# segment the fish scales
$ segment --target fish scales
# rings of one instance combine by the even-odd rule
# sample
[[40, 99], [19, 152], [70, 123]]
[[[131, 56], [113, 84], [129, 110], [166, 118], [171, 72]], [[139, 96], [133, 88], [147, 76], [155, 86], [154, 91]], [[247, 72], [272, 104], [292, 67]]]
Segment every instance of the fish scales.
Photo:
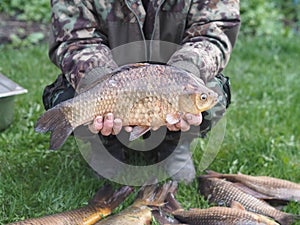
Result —
[[200, 193], [204, 195], [208, 199], [210, 203], [224, 204], [227, 206], [229, 206], [235, 201], [243, 205], [245, 209], [252, 212], [257, 213], [274, 218], [274, 219], [282, 224], [291, 224], [299, 216], [280, 211], [271, 206], [265, 202], [245, 193], [228, 181], [216, 178], [208, 178], [204, 176], [203, 177], [199, 176], [199, 183]]
[[35, 129], [38, 132], [44, 132], [51, 131], [50, 144], [50, 149], [58, 149], [77, 126], [91, 124], [95, 117], [99, 115], [104, 116], [108, 113], [113, 113], [115, 117], [122, 119], [123, 126], [159, 127], [167, 124], [167, 114], [174, 114], [175, 117], [183, 113], [190, 113], [197, 114], [211, 108], [217, 103], [218, 99], [217, 94], [205, 86], [200, 79], [189, 73], [183, 70], [170, 66], [150, 64], [141, 64], [133, 66], [121, 68], [114, 72], [103, 77], [92, 86], [80, 93], [74, 98], [61, 103], [44, 113], [38, 120]]
[[106, 185], [96, 192], [93, 198], [89, 203], [89, 205], [76, 209], [64, 212], [46, 216], [38, 218], [34, 218], [8, 224], [9, 225], [54, 225], [52, 224], [61, 225], [90, 225], [94, 224], [98, 221], [111, 214], [112, 210], [116, 208], [134, 189], [128, 186], [124, 186], [115, 191], [114, 192], [110, 185]]
[[186, 211], [182, 210], [178, 210], [172, 213], [174, 216], [182, 222], [192, 225], [206, 224], [213, 225], [224, 225], [228, 224], [233, 225], [277, 225], [279, 224], [264, 216], [260, 215], [254, 213], [239, 209], [224, 207], [212, 207], [207, 209], [193, 209]]
[[[155, 67], [149, 67], [158, 72], [146, 76], [149, 69], [148, 67], [140, 67], [130, 70], [125, 70], [100, 83], [92, 89], [77, 96], [78, 99], [69, 102], [73, 105], [71, 111], [68, 102], [66, 105], [68, 110], [64, 111], [73, 128], [85, 123], [90, 122], [95, 115], [103, 115], [109, 112], [114, 112], [115, 117], [122, 118], [124, 125], [146, 125], [150, 126], [152, 125], [148, 118], [145, 118], [147, 112], [151, 114], [155, 105], [162, 103], [162, 107], [160, 111], [155, 111], [159, 117], [163, 118], [165, 114], [169, 112], [183, 111], [186, 109], [180, 109], [180, 94], [188, 94], [189, 90], [185, 91], [185, 84], [191, 84], [195, 82], [193, 78], [189, 78], [189, 74], [176, 72], [173, 68], [164, 67], [158, 65]], [[198, 109], [190, 107], [193, 111], [192, 112], [196, 113]], [[192, 99], [188, 102], [193, 105]], [[137, 106], [142, 106], [139, 111], [135, 111], [140, 108]], [[157, 67], [162, 68], [157, 71]], [[141, 121], [147, 121], [142, 124]], [[170, 104], [165, 105], [166, 102]]]
[[208, 171], [208, 175], [214, 177], [221, 178], [225, 178], [225, 179], [233, 182], [237, 182], [241, 183], [250, 188], [258, 192], [277, 199], [300, 201], [300, 184], [285, 180], [267, 176], [253, 176], [241, 174], [222, 174], [212, 171]]
[[151, 208], [150, 208], [146, 206], [142, 207], [130, 207], [124, 210], [119, 214], [107, 218], [95, 224], [96, 225], [112, 225], [116, 224], [129, 225], [150, 225], [150, 224], [152, 217]]
[[115, 215], [106, 218], [96, 223], [95, 225], [113, 225], [117, 224], [128, 225], [150, 225], [152, 218], [152, 210], [151, 206], [155, 206], [159, 207], [164, 205], [166, 197], [170, 193], [174, 193], [177, 189], [177, 183], [174, 181], [170, 181], [160, 186], [159, 184], [148, 185], [144, 185], [139, 192], [133, 204], [119, 213]]
[[104, 216], [110, 215], [111, 211], [110, 209], [102, 209], [95, 207], [91, 206], [87, 206], [78, 209], [53, 215], [50, 215], [39, 218], [28, 219], [28, 220], [12, 223], [9, 225], [39, 225], [37, 224], [49, 225], [53, 224], [60, 225], [80, 225], [80, 224], [84, 225], [93, 224], [99, 220]]

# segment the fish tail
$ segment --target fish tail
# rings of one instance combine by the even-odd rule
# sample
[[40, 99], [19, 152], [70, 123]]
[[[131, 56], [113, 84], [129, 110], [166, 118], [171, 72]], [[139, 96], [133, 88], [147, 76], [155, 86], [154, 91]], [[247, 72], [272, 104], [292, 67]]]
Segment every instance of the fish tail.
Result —
[[38, 120], [35, 127], [35, 131], [40, 133], [44, 133], [49, 131], [51, 132], [50, 141], [50, 145], [49, 149], [55, 150], [61, 147], [73, 130], [73, 128], [59, 107], [55, 107], [45, 112]]
[[182, 206], [180, 204], [175, 198], [173, 193], [168, 193], [167, 197], [166, 198], [166, 203], [167, 203], [163, 208], [163, 210], [171, 214], [173, 212], [177, 210], [183, 210]]
[[129, 194], [133, 192], [133, 188], [128, 186], [123, 186], [118, 189], [114, 191], [111, 185], [105, 185], [105, 186], [98, 190], [94, 196], [89, 202], [89, 204], [102, 208], [108, 208], [112, 210], [114, 209], [122, 203]]
[[170, 218], [171, 220], [173, 225], [174, 224], [179, 224], [179, 221], [173, 217], [171, 219], [170, 216], [174, 212], [178, 210], [183, 210], [183, 209], [179, 202], [175, 199], [174, 194], [174, 193], [169, 192], [165, 200], [165, 204], [161, 207], [157, 207], [156, 211], [155, 209], [154, 211], [155, 208], [152, 207], [152, 214], [155, 219], [159, 224], [163, 224], [165, 225], [170, 224]]
[[135, 201], [140, 201], [146, 204], [147, 205], [156, 206], [160, 206], [164, 205], [165, 200], [169, 192], [170, 193], [175, 193], [177, 189], [177, 182], [173, 181], [168, 181], [170, 182], [165, 183], [161, 186], [160, 187], [158, 183], [151, 185], [144, 185], [139, 192]]
[[297, 220], [300, 220], [300, 215], [296, 215], [288, 213], [284, 213], [284, 215], [278, 218], [275, 218], [276, 221], [282, 225], [289, 225], [293, 223]]

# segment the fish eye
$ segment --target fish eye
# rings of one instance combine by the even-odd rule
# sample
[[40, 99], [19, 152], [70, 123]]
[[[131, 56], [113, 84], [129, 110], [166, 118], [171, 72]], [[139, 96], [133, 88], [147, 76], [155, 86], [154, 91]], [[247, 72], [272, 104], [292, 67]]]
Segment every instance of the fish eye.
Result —
[[203, 101], [207, 100], [207, 94], [203, 93], [202, 93], [200, 97], [201, 100]]

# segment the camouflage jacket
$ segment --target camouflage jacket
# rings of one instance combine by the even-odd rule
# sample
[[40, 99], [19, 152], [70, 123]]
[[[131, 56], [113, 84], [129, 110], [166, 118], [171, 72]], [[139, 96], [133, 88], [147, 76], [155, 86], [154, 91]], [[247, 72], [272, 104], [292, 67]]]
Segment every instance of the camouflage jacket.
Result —
[[201, 77], [205, 82], [213, 78], [222, 71], [228, 62], [231, 52], [236, 40], [240, 24], [239, 5], [239, 0], [142, 0], [64, 0], [51, 0], [52, 14], [52, 26], [50, 34], [49, 57], [58, 66], [75, 89], [81, 81], [96, 76], [100, 76], [123, 64], [144, 61], [155, 61], [167, 63], [186, 69]]

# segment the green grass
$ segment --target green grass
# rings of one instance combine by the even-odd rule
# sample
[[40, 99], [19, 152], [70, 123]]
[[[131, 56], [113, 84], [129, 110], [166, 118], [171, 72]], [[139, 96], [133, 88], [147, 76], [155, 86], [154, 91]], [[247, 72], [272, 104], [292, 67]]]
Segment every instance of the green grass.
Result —
[[[275, 38], [267, 40], [255, 39], [239, 40], [226, 70], [225, 74], [231, 77], [233, 100], [227, 114], [227, 126], [225, 139], [217, 156], [209, 168], [219, 172], [234, 173], [239, 172], [255, 175], [267, 175], [300, 182], [300, 128], [299, 124], [300, 108], [300, 80], [298, 75], [300, 70], [299, 56], [300, 48], [300, 38], [288, 39]], [[14, 49], [8, 46], [0, 48], [0, 71], [30, 91], [26, 94], [16, 97], [15, 115], [13, 124], [6, 130], [0, 133], [0, 225], [18, 220], [50, 214], [76, 208], [85, 205], [99, 187], [103, 185], [104, 181], [97, 179], [77, 148], [73, 138], [69, 138], [66, 144], [58, 151], [48, 151], [49, 135], [35, 133], [33, 129], [36, 120], [40, 114], [44, 112], [41, 97], [44, 86], [53, 81], [60, 71], [50, 63], [47, 54], [47, 45], [43, 45], [19, 49]], [[197, 192], [197, 181], [189, 185], [180, 184], [177, 197], [184, 207], [207, 207], [208, 205]], [[199, 165], [202, 153], [201, 146], [205, 145], [206, 141], [199, 141], [199, 145], [194, 157], [195, 165]], [[283, 209], [288, 212], [300, 214], [300, 208], [299, 203], [292, 203]], [[130, 204], [128, 199], [125, 205]]]

